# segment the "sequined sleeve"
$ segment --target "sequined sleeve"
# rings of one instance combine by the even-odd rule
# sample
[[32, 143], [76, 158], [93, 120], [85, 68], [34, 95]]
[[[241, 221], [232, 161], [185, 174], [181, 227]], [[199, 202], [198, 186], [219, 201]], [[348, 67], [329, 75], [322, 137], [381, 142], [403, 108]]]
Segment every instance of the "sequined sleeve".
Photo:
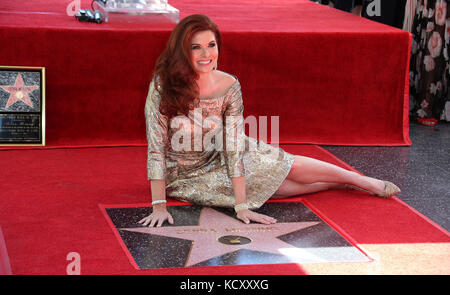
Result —
[[244, 176], [243, 154], [245, 146], [245, 135], [243, 115], [244, 110], [240, 85], [230, 94], [227, 101], [223, 119], [224, 123], [224, 153], [227, 169], [228, 177], [235, 177]]
[[148, 145], [147, 160], [147, 179], [165, 179], [167, 175], [165, 158], [166, 156], [166, 150], [168, 142], [167, 135], [168, 129], [167, 116], [161, 114], [159, 110], [160, 95], [154, 86], [154, 81], [151, 81], [145, 105], [146, 131]]

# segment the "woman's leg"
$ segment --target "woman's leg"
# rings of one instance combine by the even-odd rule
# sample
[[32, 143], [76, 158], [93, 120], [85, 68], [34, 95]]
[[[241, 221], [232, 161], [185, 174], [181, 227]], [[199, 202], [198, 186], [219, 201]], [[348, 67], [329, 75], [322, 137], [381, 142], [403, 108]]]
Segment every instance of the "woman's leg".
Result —
[[286, 179], [302, 184], [313, 184], [318, 182], [338, 184], [350, 184], [369, 191], [376, 194], [382, 192], [385, 186], [384, 181], [362, 175], [353, 171], [350, 171], [329, 163], [308, 157], [300, 156], [296, 156], [294, 163]]
[[293, 180], [285, 179], [281, 185], [275, 193], [271, 198], [274, 199], [285, 198], [299, 195], [304, 194], [313, 193], [326, 190], [338, 188], [341, 188], [345, 187], [341, 184], [333, 183], [320, 182], [309, 184], [305, 184], [299, 183]]

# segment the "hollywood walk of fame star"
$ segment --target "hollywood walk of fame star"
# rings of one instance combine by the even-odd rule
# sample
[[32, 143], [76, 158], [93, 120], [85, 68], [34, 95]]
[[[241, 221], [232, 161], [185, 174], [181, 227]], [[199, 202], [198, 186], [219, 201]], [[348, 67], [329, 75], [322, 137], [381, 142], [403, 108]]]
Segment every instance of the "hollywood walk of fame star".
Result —
[[192, 266], [199, 263], [240, 249], [245, 249], [282, 255], [282, 251], [297, 249], [298, 248], [279, 239], [277, 237], [321, 223], [317, 221], [307, 222], [300, 222], [278, 223], [270, 225], [256, 224], [245, 224], [235, 219], [208, 207], [202, 208], [197, 226], [186, 226], [148, 227], [121, 228], [121, 230], [183, 239], [192, 241], [191, 250], [185, 266]]
[[19, 73], [16, 78], [14, 85], [0, 85], [0, 87], [10, 93], [10, 95], [6, 104], [5, 109], [9, 108], [12, 105], [18, 101], [21, 101], [27, 105], [33, 108], [33, 105], [29, 96], [29, 93], [39, 88], [38, 86], [27, 86], [25, 85], [21, 74]]

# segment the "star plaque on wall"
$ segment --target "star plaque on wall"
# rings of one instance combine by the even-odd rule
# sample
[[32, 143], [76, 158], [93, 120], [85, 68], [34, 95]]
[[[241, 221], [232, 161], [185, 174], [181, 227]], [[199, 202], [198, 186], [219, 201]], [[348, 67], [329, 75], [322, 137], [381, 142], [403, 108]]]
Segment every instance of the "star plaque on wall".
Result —
[[45, 68], [41, 67], [18, 67], [0, 66], [0, 145], [45, 145]]
[[254, 223], [246, 224], [236, 219], [233, 209], [189, 205], [167, 206], [174, 219], [174, 225], [166, 223], [161, 227], [147, 227], [137, 224], [139, 220], [151, 213], [151, 207], [139, 206], [101, 205], [104, 214], [131, 262], [138, 269], [149, 269], [183, 267], [255, 264], [333, 262], [369, 261], [368, 256], [352, 244], [302, 203], [296, 202], [283, 202], [281, 203], [266, 203], [256, 211], [277, 218], [277, 223], [269, 225]]

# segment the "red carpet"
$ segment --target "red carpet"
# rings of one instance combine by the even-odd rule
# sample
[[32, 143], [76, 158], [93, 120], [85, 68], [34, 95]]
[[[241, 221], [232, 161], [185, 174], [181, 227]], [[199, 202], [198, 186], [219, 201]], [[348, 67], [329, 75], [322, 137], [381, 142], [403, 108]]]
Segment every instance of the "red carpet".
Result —
[[[81, 254], [81, 274], [292, 274], [342, 272], [342, 270], [323, 270], [323, 267], [337, 267], [341, 264], [313, 265], [299, 265], [295, 264], [246, 266], [206, 267], [137, 271], [129, 262], [102, 214], [98, 204], [123, 204], [148, 203], [150, 199], [146, 178], [146, 147], [124, 147], [120, 148], [101, 148], [0, 151], [0, 160], [6, 177], [2, 183], [0, 202], [0, 221], [14, 274], [65, 274], [68, 263], [66, 257], [71, 251]], [[385, 200], [373, 197], [363, 192], [339, 190], [306, 195], [302, 200], [318, 215], [357, 245], [370, 252], [375, 247], [381, 258], [409, 274], [408, 265], [416, 259], [409, 248], [408, 253], [384, 259], [385, 255], [394, 255], [406, 247], [448, 247], [450, 240], [449, 234], [397, 199]], [[317, 146], [301, 145], [282, 146], [289, 152], [313, 157], [349, 168], [347, 165]], [[415, 271], [430, 272], [441, 272], [436, 266], [449, 267], [449, 256], [428, 257], [436, 253], [442, 256], [442, 252], [422, 251], [419, 256], [435, 267], [421, 265]], [[395, 245], [395, 251], [386, 248]], [[360, 271], [362, 265], [356, 263]]]
[[[366, 251], [379, 256], [380, 264], [249, 265], [137, 271], [129, 262], [99, 209], [99, 204], [123, 204], [146, 203], [150, 200], [146, 174], [144, 103], [155, 59], [163, 49], [173, 25], [110, 23], [99, 25], [92, 23], [80, 23], [65, 14], [67, 2], [55, 0], [26, 2], [3, 0], [0, 4], [0, 65], [46, 67], [46, 139], [48, 146], [42, 149], [0, 150], [3, 181], [0, 185], [0, 223], [14, 274], [66, 274], [67, 255], [74, 251], [81, 255], [81, 274], [294, 274], [380, 272], [385, 273], [448, 273], [450, 266], [448, 256], [449, 234], [397, 199], [382, 200], [357, 191], [331, 191], [305, 196], [302, 201], [340, 232]], [[170, 4], [181, 10], [181, 18], [194, 13], [206, 13], [218, 24], [223, 33], [224, 45], [218, 69], [237, 75], [242, 86], [246, 116], [280, 116], [280, 141], [284, 143], [301, 143], [355, 145], [411, 145], [408, 134], [408, 77], [410, 37], [409, 33], [304, 0], [265, 1], [256, 5], [254, 1], [191, 1], [171, 0]], [[344, 166], [341, 161], [314, 145], [284, 145], [287, 151], [320, 159]], [[75, 147], [79, 146], [99, 146], [103, 148], [59, 149], [54, 147]], [[89, 8], [91, 0], [82, 0], [82, 8]]]
[[[194, 13], [208, 14], [222, 29], [224, 45], [219, 62], [219, 69], [236, 75], [242, 84], [246, 116], [280, 116], [280, 142], [349, 145], [411, 145], [408, 133], [408, 78], [410, 33], [305, 0], [249, 1], [226, 0], [212, 1], [203, 0], [189, 1], [173, 0], [169, 2], [181, 11], [181, 18]], [[164, 47], [173, 25], [114, 23], [80, 23], [65, 13], [69, 1], [56, 0], [24, 2], [1, 0], [0, 5], [0, 65], [41, 66], [46, 68], [47, 93], [46, 97], [47, 121], [46, 137], [48, 146], [140, 145], [145, 143], [145, 130], [143, 110], [148, 87], [155, 60]], [[89, 8], [91, 0], [81, 0], [81, 8]]]

